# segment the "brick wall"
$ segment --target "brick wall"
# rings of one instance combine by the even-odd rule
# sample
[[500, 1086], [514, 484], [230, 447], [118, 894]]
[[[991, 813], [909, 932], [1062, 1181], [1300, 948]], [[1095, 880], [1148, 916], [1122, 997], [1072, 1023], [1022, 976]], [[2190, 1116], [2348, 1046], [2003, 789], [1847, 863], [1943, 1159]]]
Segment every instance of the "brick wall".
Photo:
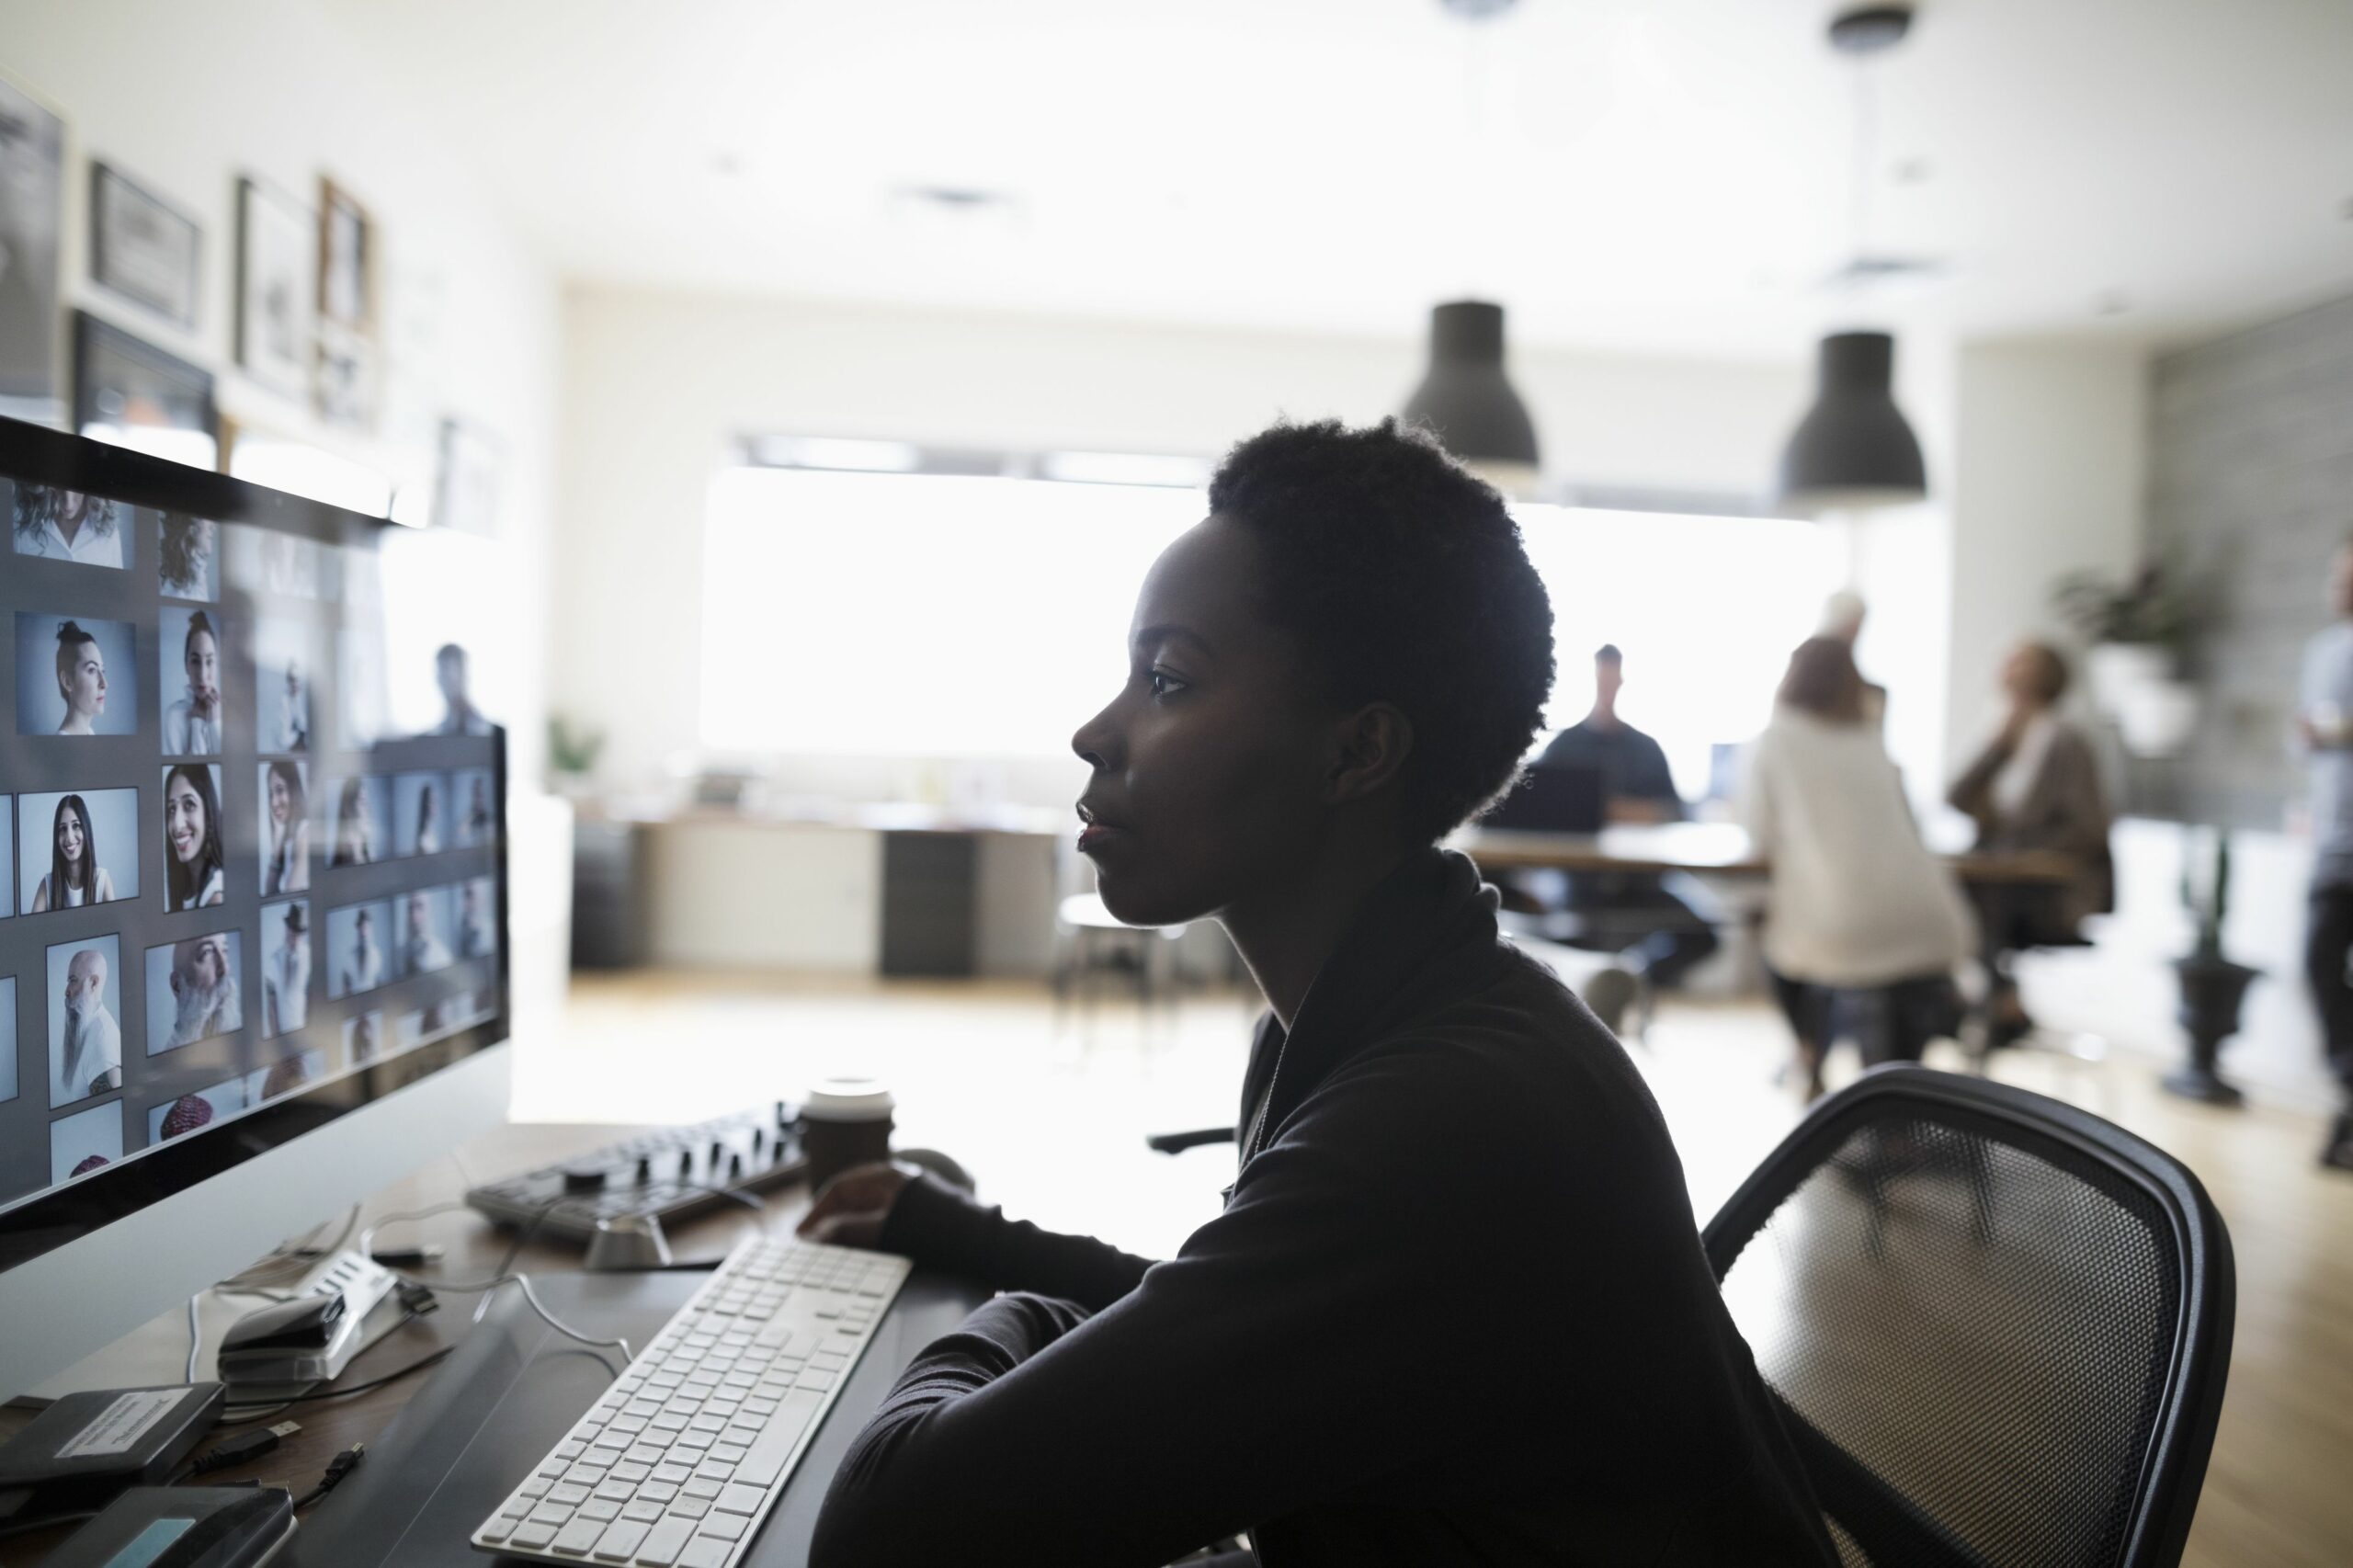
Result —
[[2301, 771], [2287, 744], [2302, 644], [2327, 622], [2325, 571], [2336, 546], [2353, 532], [2353, 297], [2156, 359], [2151, 393], [2151, 536], [2197, 574], [2211, 614], [2190, 671], [2205, 698], [2198, 732], [2186, 756], [2170, 767], [2137, 767], [2127, 792], [2138, 811], [2245, 826], [2278, 827], [2302, 792]]

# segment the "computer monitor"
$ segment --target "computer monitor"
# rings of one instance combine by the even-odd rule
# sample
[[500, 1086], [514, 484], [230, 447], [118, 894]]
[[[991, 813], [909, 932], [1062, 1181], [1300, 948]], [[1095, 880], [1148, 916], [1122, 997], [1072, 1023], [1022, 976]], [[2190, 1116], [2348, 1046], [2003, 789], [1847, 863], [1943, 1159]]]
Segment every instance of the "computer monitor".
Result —
[[[19, 1394], [499, 1119], [506, 1109], [508, 966], [504, 734], [472, 706], [467, 658], [431, 565], [436, 535], [15, 421], [0, 420], [0, 1397]], [[430, 680], [440, 700], [401, 732], [401, 695]]]

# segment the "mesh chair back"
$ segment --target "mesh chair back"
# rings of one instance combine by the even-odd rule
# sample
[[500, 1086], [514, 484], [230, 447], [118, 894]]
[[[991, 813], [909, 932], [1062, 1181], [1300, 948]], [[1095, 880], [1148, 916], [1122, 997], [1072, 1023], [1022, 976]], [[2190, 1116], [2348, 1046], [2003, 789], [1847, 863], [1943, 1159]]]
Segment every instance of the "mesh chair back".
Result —
[[1901, 1066], [1880, 1069], [1816, 1108], [1709, 1225], [1704, 1239], [1729, 1307], [1773, 1391], [1848, 1568], [2139, 1568], [2177, 1562], [2201, 1483], [2222, 1392], [2234, 1318], [2234, 1279], [2227, 1232], [2194, 1176], [2164, 1153], [2073, 1107], [1985, 1081]]

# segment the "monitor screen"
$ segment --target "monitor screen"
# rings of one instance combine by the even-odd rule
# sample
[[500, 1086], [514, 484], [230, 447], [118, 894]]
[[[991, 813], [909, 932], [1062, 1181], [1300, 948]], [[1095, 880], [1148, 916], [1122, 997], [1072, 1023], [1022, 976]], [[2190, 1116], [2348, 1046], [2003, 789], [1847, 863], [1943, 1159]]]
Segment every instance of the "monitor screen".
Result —
[[[418, 573], [386, 569], [388, 537], [414, 530], [156, 460], [0, 420], [0, 1269], [342, 1115], [506, 1036], [505, 737], [474, 705], [472, 659], [462, 642], [404, 638], [386, 582], [415, 585]], [[430, 676], [431, 710], [394, 699]]]

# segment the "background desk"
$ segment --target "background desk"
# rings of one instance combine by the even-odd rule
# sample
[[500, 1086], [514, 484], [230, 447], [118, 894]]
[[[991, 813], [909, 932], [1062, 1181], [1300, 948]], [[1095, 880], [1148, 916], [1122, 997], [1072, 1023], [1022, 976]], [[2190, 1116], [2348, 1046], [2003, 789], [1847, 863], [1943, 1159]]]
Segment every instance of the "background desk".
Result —
[[[313, 1485], [335, 1453], [358, 1442], [371, 1445], [435, 1375], [435, 1368], [367, 1392], [296, 1405], [272, 1419], [299, 1421], [302, 1430], [254, 1465], [223, 1470], [205, 1482], [224, 1484], [251, 1480], [289, 1485], [299, 1494]], [[463, 1148], [459, 1158], [478, 1181], [544, 1165], [655, 1129], [615, 1125], [507, 1125]], [[503, 1260], [513, 1236], [467, 1210], [388, 1229], [377, 1244], [390, 1248], [434, 1243], [447, 1250], [437, 1263], [409, 1270], [424, 1278], [463, 1281], [483, 1278]], [[727, 1203], [668, 1232], [677, 1261], [719, 1260], [756, 1223], [787, 1237], [810, 1201], [805, 1185], [773, 1191], [763, 1216]], [[392, 1372], [461, 1339], [472, 1325], [476, 1294], [442, 1295], [439, 1309], [388, 1335], [354, 1360], [339, 1381], [353, 1385]], [[415, 1211], [461, 1200], [466, 1182], [457, 1161], [442, 1158], [369, 1200], [362, 1208], [362, 1226], [384, 1214]], [[580, 1269], [584, 1251], [561, 1242], [535, 1241], [524, 1248], [514, 1267], [528, 1273], [552, 1274]], [[40, 1563], [69, 1531], [29, 1536], [0, 1543], [0, 1562]], [[184, 1315], [176, 1311], [142, 1331], [169, 1341], [184, 1356], [187, 1342]], [[861, 1425], [868, 1412], [836, 1404], [822, 1432]], [[0, 1409], [0, 1433], [12, 1433], [30, 1419], [29, 1413]], [[702, 1276], [673, 1273], [681, 1302]], [[461, 1538], [450, 1561], [493, 1562], [465, 1547]], [[345, 1497], [340, 1490], [318, 1506], [323, 1516]], [[517, 1466], [537, 1461], [535, 1453], [508, 1455]]]
[[[1547, 869], [1588, 873], [1661, 874], [1675, 872], [1744, 878], [1764, 877], [1770, 869], [1741, 826], [1722, 823], [1681, 823], [1607, 828], [1597, 835], [1558, 834], [1516, 830], [1472, 829], [1456, 835], [1448, 842], [1470, 856], [1483, 869]], [[1943, 854], [1945, 863], [1964, 881], [1983, 884], [2064, 882], [2073, 873], [2072, 863], [2061, 856], [2041, 852], [1994, 855], [1959, 849]]]

